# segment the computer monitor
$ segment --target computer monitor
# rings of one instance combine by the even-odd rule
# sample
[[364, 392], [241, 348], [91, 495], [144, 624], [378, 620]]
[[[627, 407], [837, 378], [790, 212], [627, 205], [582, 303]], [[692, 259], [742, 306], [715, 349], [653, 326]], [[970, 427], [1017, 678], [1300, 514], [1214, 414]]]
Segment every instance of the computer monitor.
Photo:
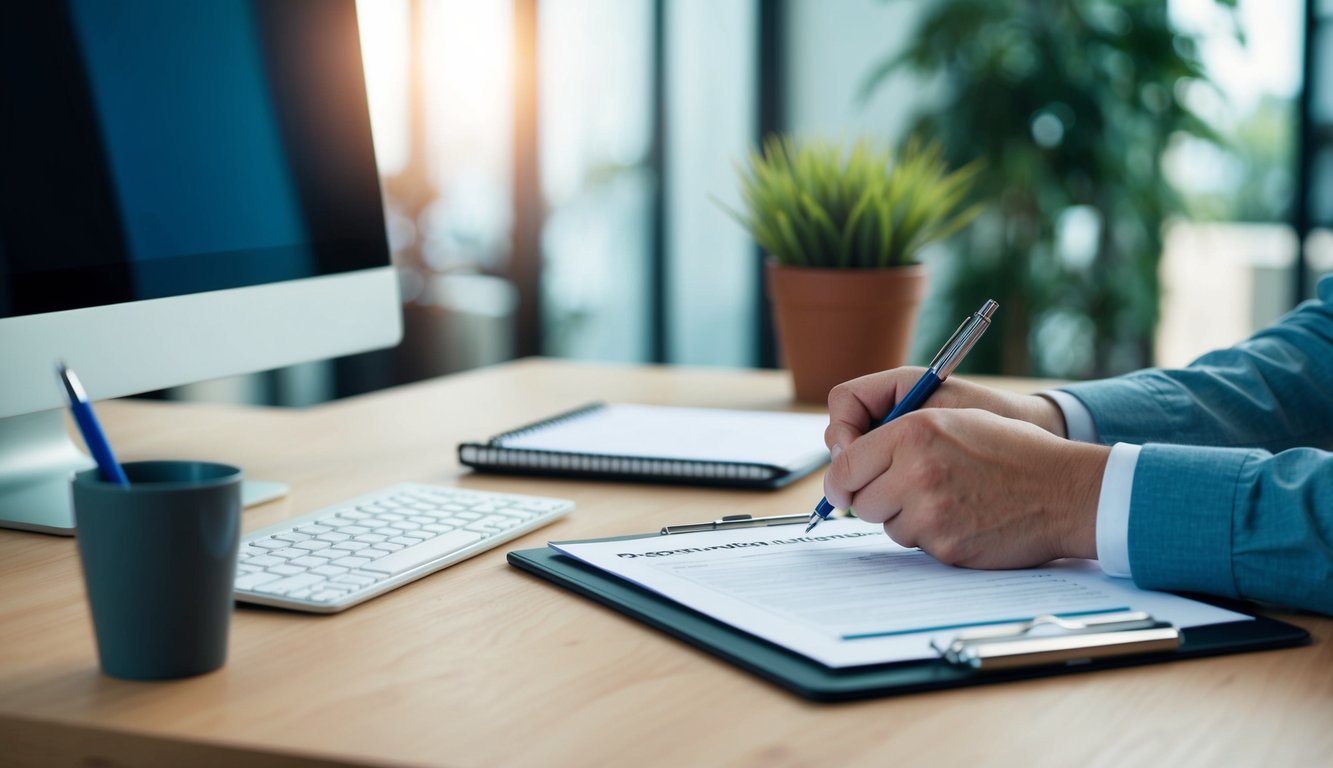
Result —
[[4, 4], [0, 14], [0, 412], [0, 526], [71, 533], [68, 472], [91, 464], [69, 438], [53, 365], [61, 359], [77, 372], [92, 399], [108, 398], [389, 346], [401, 337], [401, 304], [389, 259], [371, 134], [354, 0], [68, 0]]

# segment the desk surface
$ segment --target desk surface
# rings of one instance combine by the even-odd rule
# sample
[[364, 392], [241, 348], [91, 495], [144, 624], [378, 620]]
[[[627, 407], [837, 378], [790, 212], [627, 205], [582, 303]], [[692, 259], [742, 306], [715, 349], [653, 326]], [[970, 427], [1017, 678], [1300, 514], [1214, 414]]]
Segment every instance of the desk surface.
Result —
[[778, 492], [663, 487], [480, 475], [459, 468], [454, 446], [595, 399], [749, 408], [788, 408], [789, 384], [779, 373], [597, 366], [532, 359], [300, 411], [124, 401], [101, 404], [98, 410], [123, 460], [186, 457], [238, 463], [253, 477], [291, 482], [291, 496], [244, 512], [244, 527], [251, 530], [392, 482], [407, 480], [573, 498], [578, 509], [563, 521], [338, 615], [324, 617], [245, 607], [235, 611], [228, 665], [213, 674], [169, 683], [127, 683], [99, 675], [73, 540], [0, 529], [0, 724], [1, 762], [85, 764], [91, 755], [144, 764], [305, 764], [308, 759], [399, 765], [593, 765], [624, 764], [882, 765], [895, 754], [951, 765], [1012, 760], [1040, 764], [1333, 764], [1333, 620], [1304, 615], [1273, 614], [1312, 631], [1313, 646], [838, 705], [813, 705], [631, 620], [506, 566], [503, 552], [554, 540], [653, 531], [664, 522], [708, 519], [725, 513], [773, 514], [804, 510], [821, 494], [818, 475]]

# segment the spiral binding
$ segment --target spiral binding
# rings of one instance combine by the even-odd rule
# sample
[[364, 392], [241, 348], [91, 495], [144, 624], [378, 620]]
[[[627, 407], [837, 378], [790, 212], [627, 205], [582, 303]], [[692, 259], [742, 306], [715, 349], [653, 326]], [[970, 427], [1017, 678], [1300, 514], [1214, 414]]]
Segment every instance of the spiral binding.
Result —
[[577, 453], [567, 453], [472, 444], [460, 446], [460, 461], [466, 465], [477, 467], [522, 469], [548, 472], [611, 475], [629, 477], [655, 477], [665, 479], [727, 480], [760, 482], [770, 480], [786, 472], [784, 468], [752, 463], [704, 461], [667, 458], [647, 458]]

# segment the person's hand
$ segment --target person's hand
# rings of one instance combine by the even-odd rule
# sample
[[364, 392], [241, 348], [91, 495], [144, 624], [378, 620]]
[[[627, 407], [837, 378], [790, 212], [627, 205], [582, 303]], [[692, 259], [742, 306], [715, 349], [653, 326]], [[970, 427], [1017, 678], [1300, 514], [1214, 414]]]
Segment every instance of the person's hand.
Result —
[[825, 481], [825, 496], [836, 508], [852, 508], [858, 518], [884, 525], [885, 532], [902, 546], [919, 547], [945, 563], [980, 568], [1022, 568], [1064, 557], [1096, 558], [1095, 520], [1102, 475], [1110, 448], [1060, 439], [1031, 424], [977, 409], [929, 408], [906, 414], [842, 447], [836, 448]]
[[[845, 448], [858, 438], [878, 425], [880, 421], [917, 382], [924, 372], [924, 368], [904, 367], [866, 376], [838, 385], [829, 393], [830, 424], [825, 433], [826, 445], [831, 449], [838, 445]], [[950, 378], [945, 380], [924, 404], [923, 408], [979, 408], [999, 415], [1032, 423], [1059, 437], [1067, 436], [1063, 415], [1055, 403], [1042, 396], [1013, 394]]]

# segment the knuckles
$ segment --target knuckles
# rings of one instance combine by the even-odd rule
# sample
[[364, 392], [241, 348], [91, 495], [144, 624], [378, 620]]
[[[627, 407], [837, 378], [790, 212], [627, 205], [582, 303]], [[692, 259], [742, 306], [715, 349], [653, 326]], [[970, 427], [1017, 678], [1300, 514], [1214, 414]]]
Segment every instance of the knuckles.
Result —
[[966, 558], [965, 550], [958, 542], [950, 540], [943, 541], [934, 543], [926, 549], [935, 559], [947, 565], [956, 566], [963, 565]]
[[894, 422], [899, 444], [915, 453], [926, 452], [944, 432], [944, 421], [951, 415], [946, 409], [922, 409], [902, 416]]

